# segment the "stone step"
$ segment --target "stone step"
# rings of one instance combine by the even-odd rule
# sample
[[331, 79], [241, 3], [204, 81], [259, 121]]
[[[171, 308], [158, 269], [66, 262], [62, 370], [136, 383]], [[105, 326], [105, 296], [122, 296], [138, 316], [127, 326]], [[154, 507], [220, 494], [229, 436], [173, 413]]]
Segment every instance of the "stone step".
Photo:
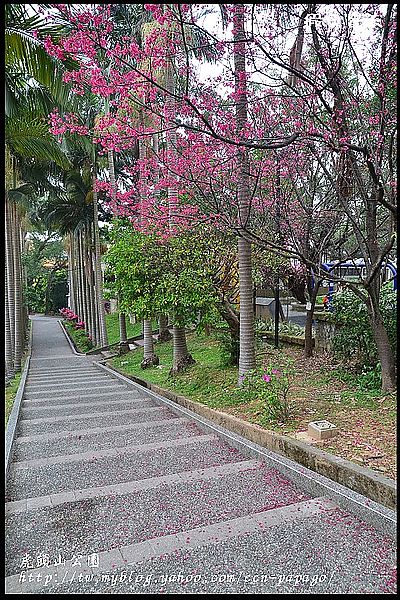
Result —
[[81, 374], [95, 373], [99, 374], [99, 373], [103, 372], [91, 362], [90, 364], [83, 365], [79, 367], [69, 367], [67, 368], [63, 367], [48, 369], [40, 369], [30, 368], [29, 371], [28, 376], [37, 378], [48, 377], [56, 378], [60, 376], [65, 376], [72, 377]]
[[104, 428], [79, 429], [69, 432], [53, 433], [36, 436], [28, 436], [24, 438], [18, 438], [15, 445], [14, 456], [15, 461], [46, 457], [83, 452], [91, 450], [95, 451], [133, 444], [145, 444], [150, 440], [155, 442], [165, 440], [178, 438], [180, 436], [187, 437], [191, 435], [198, 435], [203, 433], [194, 423], [186, 418], [177, 417], [166, 420], [161, 419], [140, 423], [127, 424]]
[[52, 371], [53, 369], [59, 372], [63, 369], [68, 370], [72, 368], [81, 368], [92, 364], [89, 359], [82, 357], [74, 357], [67, 354], [58, 356], [54, 355], [49, 357], [39, 357], [32, 354], [30, 361], [30, 367], [33, 370]]
[[132, 409], [128, 411], [121, 411], [117, 412], [113, 411], [104, 411], [104, 413], [90, 413], [86, 416], [80, 415], [75, 418], [63, 419], [55, 422], [43, 419], [38, 422], [34, 420], [20, 420], [17, 433], [18, 437], [21, 436], [62, 432], [65, 433], [78, 429], [84, 429], [92, 427], [106, 427], [116, 425], [128, 424], [127, 422], [133, 423], [152, 420], [162, 414], [166, 418], [170, 418], [174, 415], [166, 407], [151, 407], [143, 409]]
[[41, 367], [33, 365], [30, 362], [29, 373], [30, 376], [55, 376], [70, 375], [95, 371], [100, 371], [91, 363], [86, 363], [81, 365], [50, 367], [43, 366]]
[[103, 391], [91, 394], [73, 394], [69, 396], [37, 398], [33, 399], [24, 399], [24, 406], [29, 407], [56, 406], [66, 406], [78, 402], [90, 402], [94, 404], [98, 401], [103, 401], [108, 398], [113, 399], [117, 396], [121, 398], [128, 397], [135, 398], [144, 398], [149, 396], [145, 392], [139, 389], [131, 389], [127, 388], [123, 389], [116, 388], [115, 392], [113, 388], [104, 390]]
[[57, 375], [39, 375], [34, 376], [28, 375], [27, 379], [27, 383], [39, 383], [48, 382], [52, 384], [55, 383], [55, 384], [64, 382], [96, 378], [103, 376], [110, 377], [109, 375], [103, 374], [99, 371], [89, 370], [91, 371], [85, 371], [81, 373]]
[[210, 440], [208, 436], [187, 437], [187, 443], [180, 445], [176, 445], [177, 440], [165, 442], [165, 447], [157, 449], [139, 449], [130, 453], [124, 452], [124, 448], [119, 449], [119, 455], [100, 458], [96, 458], [94, 452], [92, 460], [85, 460], [25, 468], [16, 468], [11, 464], [7, 497], [7, 501], [20, 500], [26, 498], [61, 492], [73, 491], [82, 488], [102, 486], [169, 474], [190, 469], [199, 469], [244, 460], [241, 454], [218, 440]]
[[64, 389], [66, 390], [78, 388], [84, 388], [94, 386], [96, 387], [100, 385], [119, 385], [118, 381], [102, 376], [95, 377], [87, 377], [79, 379], [79, 380], [63, 381], [58, 380], [58, 383], [55, 383], [47, 381], [39, 382], [27, 382], [25, 389], [26, 393], [35, 392], [39, 391], [40, 392], [54, 391], [56, 393]]
[[43, 593], [140, 594], [250, 594], [351, 594], [396, 594], [396, 573], [395, 542], [388, 543], [380, 536], [371, 534], [370, 527], [338, 509], [328, 500], [322, 497], [287, 506], [198, 527], [182, 532], [149, 539], [144, 542], [109, 549], [98, 554], [99, 568], [87, 567], [88, 554], [82, 553], [81, 566], [73, 566], [74, 556], [65, 556], [66, 562], [62, 567], [49, 567], [47, 580], [35, 578], [43, 568], [31, 569], [32, 583], [16, 574], [6, 579], [6, 593], [31, 593], [37, 590]]
[[107, 400], [94, 402], [86, 402], [63, 405], [34, 407], [33, 409], [30, 405], [23, 404], [21, 414], [22, 419], [35, 419], [59, 416], [64, 416], [68, 417], [75, 416], [82, 414], [101, 412], [114, 410], [118, 411], [133, 408], [143, 408], [156, 405], [154, 401], [149, 398], [131, 398], [127, 397], [124, 399]]
[[96, 385], [86, 384], [84, 387], [81, 383], [76, 387], [72, 386], [68, 389], [54, 390], [50, 388], [34, 391], [30, 391], [23, 394], [26, 399], [34, 399], [40, 397], [55, 397], [60, 398], [71, 395], [71, 393], [84, 397], [88, 392], [88, 394], [103, 390], [120, 389], [126, 388], [126, 384], [111, 381]]
[[[266, 468], [256, 460], [240, 462], [219, 467], [186, 472], [176, 472], [167, 480], [138, 480], [132, 490], [121, 494], [110, 492], [106, 495], [58, 503], [55, 497], [55, 506], [33, 506], [26, 512], [8, 514], [8, 554], [17, 557], [23, 555], [23, 547], [17, 545], [19, 538], [29, 539], [30, 554], [37, 555], [40, 551], [53, 556], [61, 543], [65, 557], [72, 557], [78, 548], [82, 555], [145, 542], [149, 539], [162, 544], [165, 536], [184, 534], [196, 528], [219, 524], [222, 528], [227, 529], [225, 523], [243, 517], [247, 526], [249, 517], [284, 506], [301, 503], [309, 499], [276, 471]], [[8, 572], [18, 572], [19, 565], [14, 563]], [[33, 531], [28, 530], [31, 519], [37, 523]], [[68, 535], [62, 534], [68, 527]], [[97, 526], [102, 522], [102, 530]]]

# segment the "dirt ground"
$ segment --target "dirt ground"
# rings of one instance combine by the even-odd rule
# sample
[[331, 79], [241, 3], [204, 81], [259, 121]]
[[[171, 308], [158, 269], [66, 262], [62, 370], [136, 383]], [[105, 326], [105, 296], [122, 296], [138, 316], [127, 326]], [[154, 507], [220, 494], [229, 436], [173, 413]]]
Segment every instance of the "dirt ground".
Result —
[[[364, 391], [357, 386], [342, 382], [334, 374], [340, 364], [332, 362], [332, 358], [323, 355], [305, 359], [302, 354], [302, 349], [286, 346], [284, 350], [285, 354], [294, 360], [295, 373], [289, 392], [291, 411], [291, 419], [285, 424], [279, 424], [273, 429], [288, 436], [295, 437], [314, 444], [326, 451], [374, 470], [392, 479], [396, 479], [396, 394], [382, 396], [378, 393]], [[305, 436], [309, 422], [317, 420], [326, 420], [337, 426], [339, 432], [336, 437], [320, 442], [315, 441]], [[257, 422], [257, 405], [243, 405], [233, 407], [228, 411], [251, 422]], [[274, 355], [272, 350], [266, 354]]]

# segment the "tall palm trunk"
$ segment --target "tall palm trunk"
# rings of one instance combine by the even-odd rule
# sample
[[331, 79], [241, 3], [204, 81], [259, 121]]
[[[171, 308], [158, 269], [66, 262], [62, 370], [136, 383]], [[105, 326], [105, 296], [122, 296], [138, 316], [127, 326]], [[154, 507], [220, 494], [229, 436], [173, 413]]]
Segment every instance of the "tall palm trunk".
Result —
[[150, 367], [159, 365], [159, 357], [155, 354], [154, 349], [154, 343], [152, 335], [152, 321], [149, 319], [143, 319], [144, 353], [143, 361], [141, 363], [141, 368], [144, 369]]
[[9, 338], [9, 345], [6, 344], [6, 365], [8, 365], [8, 372], [10, 377], [12, 377], [14, 373], [15, 341], [15, 315], [14, 290], [15, 286], [14, 279], [14, 267], [13, 248], [11, 234], [11, 229], [12, 225], [11, 220], [11, 204], [6, 196], [5, 209], [5, 224], [6, 278], [6, 309], [8, 313], [9, 333], [9, 337], [6, 337], [6, 342]]
[[27, 271], [26, 267], [22, 258], [24, 256], [25, 248], [25, 242], [26, 232], [25, 228], [21, 226], [19, 229], [20, 239], [21, 272], [22, 299], [22, 306], [23, 328], [23, 346], [24, 352], [27, 347], [28, 338], [27, 340], [28, 323], [29, 319], [28, 314], [28, 309], [26, 304], [24, 300], [25, 294], [24, 290], [26, 290], [27, 286]]
[[[174, 323], [173, 330], [173, 365], [170, 373], [175, 374], [181, 372], [196, 361], [188, 351], [185, 328], [178, 325], [180, 322], [179, 313], [173, 316]], [[166, 74], [166, 88], [168, 92], [166, 103], [167, 120], [172, 120], [175, 113], [175, 102], [173, 96], [175, 84], [172, 61], [169, 61]], [[169, 222], [170, 231], [173, 232], [176, 223], [176, 219], [178, 212], [178, 195], [177, 190], [170, 186], [168, 190]], [[171, 129], [167, 132], [166, 139], [166, 145], [167, 153], [174, 153], [176, 149], [176, 133], [175, 129]]]
[[168, 316], [166, 315], [159, 315], [158, 321], [159, 327], [159, 332], [157, 338], [158, 342], [164, 342], [168, 341], [173, 338], [168, 328]]
[[84, 233], [85, 239], [85, 274], [86, 296], [86, 309], [87, 313], [85, 323], [85, 330], [91, 334], [93, 327], [93, 314], [91, 298], [91, 268], [90, 261], [91, 263], [90, 248], [90, 226], [86, 224]]
[[[159, 315], [158, 321], [159, 325], [159, 332], [157, 338], [158, 342], [164, 342], [168, 341], [173, 338], [168, 328], [168, 315]], [[153, 151], [156, 158], [158, 159], [159, 147], [159, 142], [158, 133], [153, 133]], [[153, 176], [155, 185], [159, 183], [159, 172], [158, 167], [155, 171]], [[155, 195], [158, 199], [160, 193], [159, 188], [155, 191]]]
[[129, 345], [127, 342], [126, 314], [122, 312], [119, 312], [119, 332], [120, 336], [119, 349], [119, 354], [121, 354], [125, 353], [129, 351]]
[[[242, 228], [246, 226], [249, 215], [250, 196], [249, 179], [249, 158], [247, 148], [238, 148], [238, 171], [239, 175], [238, 190], [238, 227], [239, 231], [238, 248], [239, 276], [240, 310], [240, 339], [239, 362], [239, 384], [243, 375], [256, 366], [255, 353], [255, 339], [252, 270], [252, 255], [251, 244], [240, 235]], [[247, 100], [246, 77], [244, 16], [245, 5], [236, 3], [234, 18], [234, 62], [236, 102], [235, 106], [236, 118], [236, 132], [238, 137], [244, 137], [247, 120]]]
[[10, 319], [10, 315], [8, 297], [7, 271], [7, 260], [5, 263], [5, 275], [6, 279], [5, 294], [5, 370], [6, 378], [9, 379], [13, 369], [13, 357], [11, 337]]
[[84, 299], [85, 295], [84, 282], [83, 257], [83, 253], [82, 234], [81, 230], [77, 230], [78, 263], [79, 288], [79, 312], [77, 313], [80, 319], [84, 319]]
[[94, 233], [95, 263], [95, 273], [96, 293], [99, 321], [99, 338], [101, 346], [105, 346], [108, 344], [108, 340], [105, 317], [105, 310], [103, 296], [103, 278], [101, 266], [101, 257], [99, 232], [98, 213], [98, 204], [97, 193], [95, 190], [95, 183], [97, 167], [96, 152], [96, 148], [94, 148], [93, 175], [93, 213], [94, 217], [93, 221]]
[[[154, 343], [152, 335], [152, 323], [151, 319], [144, 319], [143, 322], [144, 354], [141, 364], [141, 368], [144, 369], [150, 367], [159, 365], [159, 358], [156, 354], [154, 350]], [[138, 140], [138, 155], [140, 158], [144, 154], [148, 155], [148, 147], [145, 146], [145, 142]], [[142, 210], [140, 213], [140, 219], [142, 216]]]
[[21, 264], [19, 233], [19, 227], [17, 211], [15, 204], [13, 202], [12, 207], [12, 220], [11, 235], [13, 247], [14, 269], [14, 295], [15, 303], [14, 307], [15, 311], [15, 358], [14, 367], [16, 371], [20, 371], [23, 351], [23, 341], [24, 337], [23, 332], [23, 318], [22, 295]]
[[68, 235], [68, 245], [69, 243], [68, 252], [68, 274], [69, 296], [69, 308], [75, 312], [76, 308], [75, 290], [74, 271], [74, 258], [73, 237], [70, 232]]
[[[127, 337], [126, 330], [126, 317], [124, 313], [123, 314], [119, 307], [119, 320], [120, 340], [119, 347], [120, 353], [127, 352], [129, 348], [126, 342]], [[111, 188], [112, 198], [115, 204], [117, 190], [116, 185], [115, 167], [113, 150], [108, 150], [108, 162], [110, 177], [110, 182]], [[107, 111], [109, 110], [109, 106], [107, 103]]]
[[78, 257], [79, 271], [78, 269], [79, 279], [80, 299], [79, 308], [79, 312], [77, 313], [80, 319], [84, 320], [84, 307], [85, 299], [84, 278], [83, 257], [83, 253], [82, 234], [81, 230], [78, 230], [77, 233]]
[[83, 283], [84, 298], [83, 309], [83, 315], [81, 318], [84, 322], [87, 328], [90, 319], [89, 314], [89, 286], [87, 268], [87, 246], [86, 231], [84, 226], [81, 231], [82, 251], [82, 261]]
[[96, 298], [96, 289], [95, 270], [94, 263], [95, 265], [94, 248], [94, 228], [92, 222], [91, 229], [91, 237], [92, 241], [91, 248], [91, 259], [90, 263], [91, 269], [91, 296], [93, 319], [93, 330], [91, 333], [92, 340], [95, 346], [100, 345], [99, 332], [99, 321], [98, 308]]

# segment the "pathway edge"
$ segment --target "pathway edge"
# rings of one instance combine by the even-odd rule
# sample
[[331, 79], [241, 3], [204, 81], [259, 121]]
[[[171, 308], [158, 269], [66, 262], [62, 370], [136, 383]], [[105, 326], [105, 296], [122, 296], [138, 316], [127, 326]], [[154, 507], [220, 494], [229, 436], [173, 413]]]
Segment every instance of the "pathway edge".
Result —
[[13, 447], [13, 443], [15, 439], [16, 433], [24, 391], [31, 358], [33, 331], [33, 322], [30, 318], [30, 332], [29, 337], [28, 350], [18, 389], [16, 394], [11, 412], [8, 419], [5, 436], [5, 481], [6, 481], [8, 472], [11, 462]]

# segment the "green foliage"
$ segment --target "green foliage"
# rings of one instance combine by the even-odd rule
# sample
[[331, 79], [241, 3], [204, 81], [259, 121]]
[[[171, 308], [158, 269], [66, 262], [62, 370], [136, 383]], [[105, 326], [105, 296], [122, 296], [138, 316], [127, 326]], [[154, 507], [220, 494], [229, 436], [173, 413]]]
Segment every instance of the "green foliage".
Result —
[[229, 330], [229, 329], [220, 327], [216, 334], [216, 338], [219, 343], [220, 357], [221, 365], [225, 367], [234, 365], [238, 365], [239, 359], [239, 355], [240, 345], [239, 338], [234, 338]]
[[[326, 379], [334, 384], [338, 381], [340, 381], [351, 387], [351, 391], [341, 391], [341, 399], [347, 403], [355, 404], [360, 407], [376, 409], [379, 409], [382, 395], [381, 390], [381, 367], [379, 362], [373, 366], [364, 366], [360, 372], [348, 368], [340, 367], [332, 371], [327, 375]], [[320, 385], [324, 385], [323, 380]]]
[[197, 236], [187, 233], [172, 237], [168, 240], [162, 240], [155, 235], [146, 234], [133, 230], [132, 226], [118, 221], [111, 233], [112, 243], [105, 258], [108, 269], [107, 273], [109, 294], [119, 298], [121, 310], [134, 315], [140, 319], [149, 318], [155, 314], [172, 314], [176, 325], [185, 326], [197, 321], [200, 312], [204, 321], [208, 312], [212, 310], [216, 300], [210, 271], [204, 258], [204, 242]]
[[154, 314], [162, 312], [163, 300], [160, 293], [160, 281], [163, 275], [163, 268], [167, 267], [166, 249], [161, 242], [155, 236], [143, 234], [134, 230], [130, 224], [126, 224], [118, 220], [110, 233], [111, 245], [105, 257], [108, 295], [119, 299], [120, 308], [127, 314], [132, 314], [139, 319], [149, 318]]
[[277, 367], [270, 363], [267, 367], [260, 367], [249, 371], [246, 375], [241, 377], [241, 392], [246, 399], [250, 400], [255, 397], [259, 399], [261, 408], [261, 421], [270, 422], [286, 422], [289, 417], [288, 391], [290, 386], [290, 378], [293, 373], [293, 369], [292, 362], [288, 360]]
[[70, 335], [74, 341], [78, 351], [85, 353], [93, 348], [93, 344], [86, 331], [81, 329], [75, 329], [74, 325], [68, 321], [64, 320], [63, 323], [67, 331]]
[[[331, 317], [334, 322], [340, 325], [335, 332], [332, 348], [336, 356], [347, 361], [354, 360], [362, 367], [376, 366], [377, 360], [377, 352], [369, 317], [365, 303], [349, 289], [345, 288], [333, 296], [333, 312]], [[380, 297], [380, 306], [384, 323], [393, 351], [396, 352], [397, 330], [397, 320], [396, 307], [397, 303], [396, 292], [391, 289], [391, 284], [382, 286]]]
[[13, 405], [19, 386], [22, 374], [22, 371], [18, 371], [15, 375], [11, 381], [10, 381], [6, 387], [5, 394], [5, 426], [7, 427], [8, 420], [12, 409]]
[[39, 313], [45, 313], [56, 312], [65, 305], [68, 291], [67, 285], [66, 254], [60, 239], [53, 234], [45, 234], [31, 233], [27, 248], [22, 259], [26, 270], [27, 284], [24, 289], [24, 298], [30, 312]]
[[[287, 322], [279, 322], [279, 334], [284, 334], [297, 337], [304, 336], [304, 328], [297, 324], [289, 321]], [[268, 333], [272, 333], [275, 331], [274, 327], [274, 322], [272, 319], [265, 322], [262, 318], [256, 319], [255, 326], [256, 334], [260, 335]]]

